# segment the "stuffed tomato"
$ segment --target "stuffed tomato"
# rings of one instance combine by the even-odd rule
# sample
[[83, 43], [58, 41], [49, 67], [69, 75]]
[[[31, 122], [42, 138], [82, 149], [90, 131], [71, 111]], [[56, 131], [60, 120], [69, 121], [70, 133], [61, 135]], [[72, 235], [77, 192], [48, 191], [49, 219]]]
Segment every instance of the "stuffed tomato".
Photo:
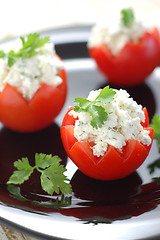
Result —
[[123, 178], [127, 176], [133, 172], [141, 165], [148, 155], [152, 144], [154, 132], [152, 128], [148, 127], [149, 121], [147, 110], [133, 100], [125, 90], [118, 90], [112, 89], [107, 86], [103, 89], [91, 91], [87, 99], [83, 98], [76, 98], [74, 108], [71, 106], [64, 117], [61, 128], [61, 136], [64, 147], [71, 160], [76, 164], [80, 171], [90, 177], [101, 180], [113, 180]]
[[146, 77], [150, 75], [152, 72], [158, 65], [160, 61], [160, 35], [157, 26], [147, 26], [143, 23], [137, 20], [134, 16], [132, 9], [123, 9], [120, 16], [112, 16], [110, 20], [106, 20], [106, 22], [101, 23], [97, 23], [93, 29], [88, 44], [88, 49], [91, 59], [92, 57], [95, 61], [99, 70], [104, 74], [110, 83], [121, 86], [132, 86], [140, 84], [144, 82]]
[[61, 110], [65, 101], [67, 93], [67, 76], [61, 59], [56, 53], [54, 49], [54, 45], [49, 42], [49, 37], [41, 38], [40, 39], [39, 34], [36, 33], [30, 34], [26, 40], [21, 36], [22, 43], [18, 45], [18, 51], [12, 50], [7, 53], [0, 51], [0, 117], [0, 121], [7, 127], [15, 131], [24, 132], [31, 132], [40, 130], [50, 125]]

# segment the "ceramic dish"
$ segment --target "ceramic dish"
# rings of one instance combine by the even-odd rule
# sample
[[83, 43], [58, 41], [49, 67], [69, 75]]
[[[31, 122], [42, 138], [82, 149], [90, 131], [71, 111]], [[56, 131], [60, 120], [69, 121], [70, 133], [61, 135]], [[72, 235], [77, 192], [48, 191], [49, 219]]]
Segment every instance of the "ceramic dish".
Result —
[[[135, 173], [124, 179], [116, 181], [98, 181], [87, 177], [80, 172], [70, 160], [67, 156], [63, 148], [60, 137], [60, 126], [64, 115], [70, 105], [72, 105], [75, 97], [87, 97], [89, 91], [95, 89], [99, 89], [107, 84], [106, 80], [98, 71], [94, 62], [89, 58], [87, 50], [86, 43], [90, 33], [90, 26], [84, 26], [80, 27], [60, 29], [44, 32], [43, 35], [50, 35], [51, 39], [55, 44], [57, 52], [64, 61], [68, 76], [68, 96], [64, 108], [53, 124], [45, 130], [30, 134], [22, 134], [13, 132], [5, 128], [1, 124], [0, 133], [0, 222], [36, 238], [45, 239], [70, 239], [74, 240], [121, 239], [125, 240], [134, 239], [160, 239], [160, 206], [158, 202], [160, 199], [160, 185], [151, 178], [160, 176], [160, 169], [156, 168], [151, 175], [148, 168], [149, 164], [154, 163], [159, 159], [159, 154], [156, 141], [154, 141], [150, 154], [142, 166]], [[63, 199], [59, 198], [60, 202], [57, 206], [54, 201], [58, 196], [49, 197], [42, 191], [38, 182], [37, 183], [38, 176], [34, 175], [30, 180], [21, 187], [19, 195], [15, 199], [7, 190], [5, 184], [13, 170], [13, 162], [19, 158], [26, 156], [32, 161], [36, 152], [57, 154], [62, 158], [63, 162], [67, 169], [66, 175], [71, 179], [73, 194]], [[147, 78], [145, 84], [132, 88], [127, 88], [127, 90], [134, 99], [139, 103], [147, 107], [150, 119], [153, 117], [154, 113], [160, 114], [160, 69], [156, 68], [152, 75]], [[58, 208], [61, 204], [62, 208]]]

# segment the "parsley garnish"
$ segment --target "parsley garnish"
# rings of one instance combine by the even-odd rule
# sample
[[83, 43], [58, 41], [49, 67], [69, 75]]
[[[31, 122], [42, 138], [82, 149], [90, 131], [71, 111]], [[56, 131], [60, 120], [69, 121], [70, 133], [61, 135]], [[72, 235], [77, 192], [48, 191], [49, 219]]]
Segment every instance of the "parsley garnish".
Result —
[[40, 38], [40, 35], [37, 33], [32, 33], [34, 34], [29, 34], [26, 40], [25, 39], [25, 38], [21, 36], [20, 38], [22, 42], [22, 48], [17, 52], [16, 52], [13, 50], [11, 50], [7, 53], [5, 53], [2, 49], [0, 52], [0, 58], [8, 57], [8, 66], [10, 67], [16, 62], [16, 58], [29, 58], [37, 54], [37, 49], [42, 47], [47, 43], [49, 42], [49, 37]]
[[158, 147], [160, 151], [160, 117], [156, 114], [155, 114], [152, 119], [152, 123], [150, 124], [150, 128], [151, 126], [154, 130], [154, 140], [155, 138], [158, 142]]
[[149, 169], [151, 175], [158, 167], [160, 170], [160, 159], [158, 159], [152, 163], [148, 165], [148, 169]]
[[41, 175], [40, 177], [42, 189], [48, 193], [51, 196], [54, 192], [58, 194], [59, 194], [60, 190], [62, 194], [66, 193], [67, 194], [71, 194], [72, 191], [71, 186], [68, 182], [70, 180], [63, 174], [66, 170], [66, 168], [62, 165], [60, 165], [60, 163], [61, 159], [57, 156], [48, 155], [40, 153], [40, 154], [36, 153], [35, 156], [35, 166], [32, 167], [29, 163], [28, 158], [25, 157], [14, 162], [14, 167], [17, 168], [10, 177], [7, 183], [8, 184], [15, 184], [15, 185], [24, 183], [24, 181], [28, 180], [31, 175], [35, 169], [42, 174]]
[[110, 103], [113, 99], [116, 92], [111, 88], [108, 87], [110, 86], [106, 86], [106, 87], [102, 89], [97, 97], [94, 101], [90, 101], [84, 98], [78, 97], [80, 98], [75, 98], [74, 104], [75, 102], [76, 106], [74, 107], [74, 111], [78, 112], [85, 111], [83, 112], [88, 112], [91, 116], [92, 118], [91, 123], [92, 127], [97, 129], [98, 127], [102, 127], [102, 126], [107, 119], [108, 117], [108, 115], [105, 110], [102, 106], [98, 105], [100, 103]]
[[[160, 177], [156, 177], [152, 178], [152, 180], [156, 182], [160, 185]], [[159, 201], [160, 203], [160, 200]]]
[[128, 9], [122, 9], [121, 12], [121, 20], [124, 26], [129, 28], [130, 27], [132, 26], [135, 19], [133, 11], [131, 8], [126, 8]]

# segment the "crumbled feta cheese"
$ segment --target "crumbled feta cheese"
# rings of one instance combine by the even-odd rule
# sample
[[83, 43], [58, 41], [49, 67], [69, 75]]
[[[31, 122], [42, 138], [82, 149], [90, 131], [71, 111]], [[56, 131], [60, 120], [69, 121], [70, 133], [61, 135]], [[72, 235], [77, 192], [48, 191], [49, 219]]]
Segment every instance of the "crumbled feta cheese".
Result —
[[55, 87], [61, 84], [62, 80], [58, 75], [58, 70], [63, 68], [63, 63], [58, 58], [55, 54], [54, 45], [51, 43], [49, 43], [45, 45], [37, 50], [37, 54], [33, 56], [30, 58], [18, 58], [12, 67], [8, 67], [8, 65], [7, 58], [1, 58], [0, 61], [0, 91], [2, 91], [7, 83], [11, 85], [16, 87], [20, 93], [22, 93], [23, 97], [28, 98], [26, 99], [31, 99], [35, 93], [39, 88], [41, 84], [41, 83], [45, 83], [49, 85], [55, 86]]
[[131, 41], [136, 43], [146, 30], [150, 31], [149, 30], [149, 27], [143, 24], [145, 23], [141, 21], [136, 21], [136, 19], [131, 27], [125, 27], [121, 22], [121, 18], [120, 13], [115, 16], [113, 13], [111, 16], [107, 17], [101, 22], [99, 22], [93, 27], [90, 38], [88, 42], [88, 47], [93, 47], [97, 46], [101, 44], [106, 44], [111, 51], [113, 55], [117, 55], [127, 42]]
[[[126, 90], [113, 90], [117, 92], [116, 93], [113, 100], [109, 103], [98, 103], [104, 108], [108, 115], [108, 117], [101, 128], [93, 128], [91, 124], [90, 125], [91, 119], [91, 115], [87, 112], [76, 112], [72, 110], [68, 113], [74, 117], [74, 118], [78, 117], [78, 120], [75, 121], [74, 135], [79, 142], [85, 140], [96, 143], [92, 148], [93, 150], [93, 154], [97, 156], [103, 156], [107, 149], [108, 145], [111, 145], [118, 149], [122, 151], [123, 146], [125, 146], [127, 141], [132, 138], [137, 140], [145, 145], [151, 145], [151, 139], [149, 135], [149, 131], [143, 129], [142, 125], [140, 124], [141, 120], [143, 123], [145, 120], [144, 112], [142, 110], [142, 106], [137, 104], [129, 95]], [[101, 90], [91, 91], [88, 97], [88, 100], [92, 101], [96, 99], [99, 94]]]

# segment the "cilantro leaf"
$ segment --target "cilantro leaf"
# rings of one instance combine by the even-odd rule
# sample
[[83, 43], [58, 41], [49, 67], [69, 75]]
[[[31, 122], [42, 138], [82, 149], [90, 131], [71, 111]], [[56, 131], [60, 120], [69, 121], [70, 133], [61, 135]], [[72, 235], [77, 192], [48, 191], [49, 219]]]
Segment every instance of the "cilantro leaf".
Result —
[[155, 177], [151, 179], [154, 181], [156, 181], [160, 186], [160, 177]]
[[68, 181], [67, 177], [63, 174], [65, 170], [65, 168], [57, 162], [56, 161], [53, 165], [43, 171], [41, 175], [41, 184], [43, 188], [47, 193], [51, 195], [55, 192], [59, 195], [60, 189], [62, 193], [67, 193], [65, 194], [71, 193], [71, 189], [70, 185], [69, 185], [64, 181]]
[[4, 51], [2, 49], [0, 52], [0, 58], [4, 58], [6, 55]]
[[16, 61], [15, 57], [14, 57], [10, 55], [8, 55], [8, 65], [10, 68], [13, 64], [14, 66], [14, 64]]
[[71, 194], [72, 191], [71, 186], [68, 182], [69, 182], [69, 179], [63, 173], [67, 170], [64, 166], [60, 164], [61, 159], [57, 156], [48, 155], [40, 153], [36, 153], [35, 156], [35, 166], [32, 167], [29, 163], [28, 158], [23, 158], [18, 160], [14, 162], [14, 167], [18, 168], [16, 169], [10, 177], [7, 183], [8, 185], [10, 184], [14, 184], [16, 185], [24, 183], [24, 181], [28, 180], [31, 175], [35, 169], [42, 174], [40, 175], [42, 189], [51, 195], [52, 195], [55, 191], [58, 195], [61, 190], [62, 193]]
[[112, 101], [116, 92], [111, 88], [108, 87], [110, 86], [106, 86], [106, 87], [102, 89], [99, 95], [97, 96], [96, 101], [99, 101], [103, 103], [108, 103]]
[[133, 25], [135, 19], [133, 10], [130, 8], [125, 8], [127, 9], [122, 9], [121, 12], [121, 20], [124, 26], [129, 28], [130, 27]]
[[160, 170], [160, 159], [158, 159], [152, 163], [148, 165], [148, 169], [149, 169], [151, 175], [158, 167]]
[[40, 35], [38, 33], [28, 34], [26, 41], [24, 37], [20, 37], [20, 38], [22, 42], [22, 47], [18, 50], [20, 51], [16, 52], [13, 50], [11, 50], [7, 53], [5, 53], [2, 49], [0, 52], [0, 58], [8, 57], [8, 66], [11, 67], [15, 63], [17, 58], [29, 58], [37, 54], [37, 49], [42, 47], [47, 43], [49, 42], [49, 37], [40, 38]]
[[41, 154], [36, 153], [35, 156], [35, 160], [36, 166], [42, 169], [44, 169], [50, 166], [56, 162], [58, 162], [58, 163], [62, 160], [57, 156], [53, 156], [50, 154], [48, 155], [40, 153]]
[[32, 169], [30, 170], [24, 170], [14, 171], [14, 172], [11, 177], [10, 177], [8, 182], [6, 183], [9, 184], [21, 184], [25, 182], [27, 180], [28, 180], [33, 171]]
[[155, 138], [158, 142], [158, 147], [160, 151], [160, 117], [156, 114], [155, 114], [152, 119], [152, 123], [151, 121], [150, 128], [151, 126], [154, 130], [154, 140]]
[[79, 106], [74, 106], [79, 108], [76, 109], [78, 110], [82, 110], [81, 109], [85, 110], [90, 104], [90, 101], [84, 98], [80, 97], [79, 98], [75, 98], [74, 102], [75, 104], [79, 104]]
[[39, 39], [39, 34], [37, 33], [32, 33], [34, 34], [29, 34], [26, 41], [25, 41], [24, 37], [20, 37], [23, 46], [22, 47], [16, 54], [15, 52], [15, 56], [24, 58], [28, 58], [34, 56], [36, 53], [37, 55], [36, 49], [42, 47], [47, 43], [49, 42], [49, 37], [45, 37], [44, 39], [40, 38]]
[[24, 170], [32, 169], [32, 167], [29, 163], [28, 158], [24, 157], [26, 158], [22, 158], [22, 160], [18, 159], [18, 160], [14, 162], [14, 168], [15, 166], [18, 170], [22, 170], [26, 169]]
[[95, 105], [92, 105], [88, 110], [92, 117], [91, 123], [92, 127], [96, 128], [97, 129], [99, 127], [103, 127], [101, 126], [105, 123], [103, 122], [106, 121], [108, 115], [105, 111], [103, 107]]
[[10, 178], [9, 179], [7, 183], [8, 184], [20, 184], [24, 183], [24, 181], [28, 180], [30, 176], [33, 172], [33, 168], [32, 165], [31, 167], [27, 158], [22, 158], [22, 160], [20, 160], [20, 159], [14, 162], [14, 166], [19, 170], [14, 171]]
[[87, 99], [79, 97], [80, 98], [75, 98], [74, 103], [78, 105], [75, 105], [74, 107], [74, 111], [78, 112], [85, 111], [83, 112], [88, 112], [91, 116], [92, 117], [91, 122], [92, 127], [96, 128], [97, 129], [98, 127], [102, 127], [102, 126], [107, 119], [108, 117], [108, 115], [105, 110], [104, 107], [100, 106], [101, 103], [110, 103], [114, 98], [116, 92], [111, 88], [110, 89], [108, 85], [101, 90], [99, 94], [94, 101], [91, 101]]

